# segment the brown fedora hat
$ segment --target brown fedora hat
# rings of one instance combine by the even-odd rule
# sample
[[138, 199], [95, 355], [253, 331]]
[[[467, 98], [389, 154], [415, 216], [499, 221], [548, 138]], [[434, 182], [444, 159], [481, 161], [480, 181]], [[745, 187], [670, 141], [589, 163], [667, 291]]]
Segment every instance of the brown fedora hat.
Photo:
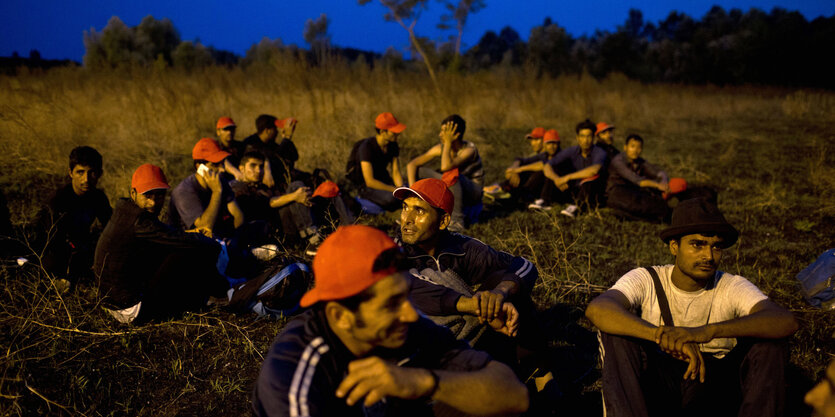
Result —
[[716, 206], [705, 199], [700, 198], [682, 201], [673, 211], [670, 226], [660, 232], [659, 236], [666, 243], [672, 239], [691, 234], [715, 235], [723, 237], [722, 247], [728, 247], [734, 244], [738, 237], [739, 233], [733, 226], [728, 223]]

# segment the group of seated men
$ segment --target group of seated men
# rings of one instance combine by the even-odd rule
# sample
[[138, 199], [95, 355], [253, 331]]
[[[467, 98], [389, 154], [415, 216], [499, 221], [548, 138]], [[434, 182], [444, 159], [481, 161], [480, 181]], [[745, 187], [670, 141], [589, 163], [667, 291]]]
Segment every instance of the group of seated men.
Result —
[[550, 210], [554, 204], [567, 204], [560, 214], [572, 217], [587, 209], [598, 207], [605, 203], [626, 217], [668, 223], [671, 210], [666, 200], [672, 193], [682, 191], [687, 185], [681, 178], [669, 179], [666, 172], [641, 158], [645, 139], [636, 134], [627, 135], [622, 153], [614, 146], [614, 134], [615, 126], [604, 123], [593, 124], [588, 118], [575, 127], [577, 145], [561, 150], [559, 132], [538, 127], [525, 136], [529, 142], [533, 155], [516, 159], [505, 171], [506, 180], [502, 185], [491, 188], [491, 192], [510, 191], [517, 199], [527, 202], [530, 209]]
[[[315, 286], [302, 297], [300, 305], [309, 309], [282, 329], [263, 363], [252, 398], [255, 415], [426, 415], [446, 411], [481, 415], [524, 413], [541, 395], [528, 394], [556, 393], [554, 375], [548, 371], [545, 344], [530, 294], [538, 277], [536, 266], [524, 259], [492, 248], [451, 228], [468, 193], [481, 193], [481, 157], [471, 143], [463, 141], [465, 121], [454, 115], [442, 122], [440, 143], [408, 164], [409, 186], [398, 173], [396, 136], [406, 128], [387, 112], [376, 118], [377, 135], [355, 145], [348, 168], [354, 168], [361, 195], [401, 210], [397, 234], [392, 238], [369, 226], [341, 226], [319, 245], [313, 263]], [[260, 132], [247, 139], [259, 146], [237, 146], [232, 119], [221, 118], [217, 125], [220, 143], [203, 138], [193, 148], [194, 172], [173, 189], [169, 213], [174, 221], [167, 225], [158, 219], [170, 186], [161, 168], [143, 163], [132, 175], [129, 198], [121, 198], [113, 211], [105, 195], [95, 187], [102, 174], [102, 155], [90, 147], [77, 147], [70, 154], [70, 184], [58, 191], [44, 212], [55, 224], [42, 262], [57, 277], [73, 282], [93, 266], [108, 312], [122, 322], [142, 323], [187, 309], [200, 308], [208, 298], [225, 296], [237, 276], [246, 276], [249, 257], [263, 248], [265, 224], [275, 216], [250, 221], [243, 205], [261, 201], [264, 212], [298, 204], [299, 212], [287, 214], [300, 238], [321, 237], [309, 222], [295, 222], [299, 213], [315, 218], [308, 207], [316, 175], [294, 170], [297, 157], [294, 147], [274, 143], [280, 128], [284, 142], [291, 141], [295, 121], [267, 117], [256, 123]], [[720, 415], [782, 415], [788, 339], [798, 328], [792, 314], [770, 300], [746, 278], [717, 270], [723, 252], [737, 241], [738, 233], [712, 202], [700, 198], [682, 201], [672, 212], [671, 224], [660, 233], [675, 262], [664, 266], [637, 268], [623, 275], [610, 290], [592, 300], [585, 314], [599, 328], [606, 415], [678, 415], [704, 411]], [[537, 131], [530, 133], [534, 140], [540, 132], [549, 158], [539, 159], [543, 174], [559, 193], [595, 191], [581, 182], [590, 174], [599, 175], [600, 163], [558, 175], [562, 162], [599, 161], [603, 147], [591, 146], [591, 122], [582, 122], [577, 128], [579, 146], [559, 152], [557, 132]], [[509, 171], [508, 183], [517, 187], [532, 182], [521, 175], [537, 162], [518, 163]], [[319, 182], [320, 199], [335, 199], [335, 185]], [[624, 164], [634, 164], [640, 153], [628, 139]], [[422, 167], [435, 157], [440, 157], [442, 174]], [[292, 148], [296, 157], [286, 161], [277, 150]], [[662, 189], [662, 180], [637, 185]], [[95, 241], [95, 224], [105, 225], [100, 238]]]

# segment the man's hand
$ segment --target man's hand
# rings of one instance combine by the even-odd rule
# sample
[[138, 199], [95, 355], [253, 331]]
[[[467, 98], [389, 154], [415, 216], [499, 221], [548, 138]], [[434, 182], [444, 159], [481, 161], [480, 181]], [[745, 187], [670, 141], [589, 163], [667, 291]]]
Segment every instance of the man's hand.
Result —
[[564, 176], [558, 176], [557, 178], [553, 179], [553, 181], [556, 187], [562, 191], [564, 191], [568, 189], [568, 182], [569, 180]]
[[440, 131], [439, 136], [443, 144], [450, 144], [455, 140], [459, 138], [460, 134], [456, 132], [457, 126], [454, 122], [448, 122], [443, 124]]
[[489, 291], [481, 291], [476, 293], [473, 297], [477, 303], [477, 309], [475, 315], [478, 316], [481, 323], [490, 322], [496, 319], [497, 315], [501, 313], [503, 303], [507, 297], [507, 293], [500, 289], [494, 289]]
[[499, 315], [493, 320], [486, 322], [493, 330], [511, 337], [516, 337], [518, 330], [519, 313], [513, 304], [508, 302], [502, 303], [502, 308]]
[[285, 125], [285, 127], [281, 129], [280, 134], [281, 132], [282, 139], [285, 139], [292, 140], [293, 135], [296, 127], [297, 121], [294, 119], [288, 121]]
[[370, 406], [388, 396], [406, 399], [416, 399], [428, 394], [434, 389], [434, 379], [430, 373], [424, 369], [399, 367], [392, 363], [387, 362], [377, 357], [371, 357], [352, 361], [348, 367], [348, 374], [340, 384], [336, 391], [336, 397], [345, 398], [348, 405], [352, 406], [364, 398], [364, 406]]
[[206, 227], [196, 227], [192, 229], [185, 230], [186, 233], [198, 233], [210, 238], [213, 238], [212, 230], [210, 228]]
[[713, 337], [708, 326], [693, 327], [679, 327], [661, 326], [656, 330], [655, 337], [655, 341], [664, 351], [682, 351], [685, 344], [690, 343], [705, 343], [711, 341]]
[[683, 376], [683, 379], [688, 379], [695, 380], [698, 378], [700, 382], [704, 383], [706, 374], [705, 363], [697, 344], [689, 343], [684, 345], [682, 351], [673, 351], [663, 350], [676, 359], [688, 362], [688, 367]]
[[308, 187], [300, 187], [292, 193], [293, 197], [293, 201], [295, 201], [306, 206], [310, 206], [309, 198], [310, 190]]
[[222, 186], [220, 178], [220, 172], [213, 170], [209, 170], [203, 177], [212, 193], [220, 193], [222, 190]]

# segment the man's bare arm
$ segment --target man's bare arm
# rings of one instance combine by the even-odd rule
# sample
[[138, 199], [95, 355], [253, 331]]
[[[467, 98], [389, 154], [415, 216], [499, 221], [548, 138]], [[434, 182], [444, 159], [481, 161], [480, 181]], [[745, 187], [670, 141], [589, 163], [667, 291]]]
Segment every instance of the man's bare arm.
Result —
[[749, 337], [776, 339], [791, 336], [798, 328], [798, 324], [791, 312], [767, 299], [755, 304], [748, 315], [730, 320], [698, 327], [662, 327], [655, 340], [663, 349], [676, 350], [686, 342], [705, 343], [717, 338], [726, 338]]
[[439, 151], [440, 145], [436, 145], [431, 148], [426, 152], [411, 160], [407, 165], [407, 178], [410, 185], [417, 181], [417, 175], [419, 168], [428, 163], [433, 159], [439, 155]]
[[366, 161], [361, 161], [361, 166], [362, 172], [366, 187], [379, 190], [393, 192], [395, 187], [384, 183], [374, 178], [373, 173], [373, 167], [371, 163]]
[[463, 412], [476, 415], [497, 415], [513, 413], [521, 413], [527, 410], [529, 405], [528, 391], [508, 366], [496, 361], [491, 361], [482, 370], [471, 372], [461, 372], [435, 371], [440, 378], [438, 388], [432, 398], [449, 405]]
[[655, 342], [657, 327], [639, 317], [628, 309], [629, 305], [627, 298], [619, 291], [610, 289], [591, 301], [585, 312], [587, 318], [602, 331], [611, 334], [634, 337]]

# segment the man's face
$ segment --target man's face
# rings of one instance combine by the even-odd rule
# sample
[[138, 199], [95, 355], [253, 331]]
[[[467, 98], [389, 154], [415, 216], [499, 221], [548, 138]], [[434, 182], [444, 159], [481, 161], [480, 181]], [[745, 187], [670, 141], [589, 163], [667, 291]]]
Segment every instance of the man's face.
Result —
[[431, 239], [435, 234], [439, 232], [442, 218], [439, 214], [438, 211], [425, 201], [417, 197], [409, 197], [403, 200], [401, 215], [401, 236], [403, 241], [408, 244], [416, 244]]
[[550, 157], [554, 156], [559, 150], [559, 142], [549, 142], [544, 145], [544, 148], [548, 155]]
[[273, 126], [264, 130], [265, 138], [263, 139], [264, 143], [268, 143], [274, 141], [278, 134], [278, 130], [277, 127]]
[[162, 189], [148, 191], [144, 193], [138, 193], [135, 189], [131, 189], [131, 198], [140, 208], [158, 217], [162, 209], [166, 194], [166, 190]]
[[583, 152], [588, 151], [592, 146], [593, 137], [593, 133], [591, 129], [581, 129], [576, 136], [578, 144]]
[[74, 192], [78, 195], [83, 195], [95, 188], [101, 173], [92, 169], [91, 167], [79, 164], [74, 166], [69, 172]]
[[217, 135], [220, 142], [224, 147], [229, 147], [230, 143], [234, 140], [236, 131], [236, 126], [228, 126], [221, 129], [217, 129]]
[[624, 146], [624, 151], [628, 159], [633, 160], [639, 158], [642, 152], [642, 146], [643, 146], [641, 142], [637, 140], [629, 140]]
[[408, 335], [408, 324], [418, 320], [418, 315], [408, 298], [408, 282], [402, 273], [396, 273], [379, 281], [372, 286], [374, 297], [360, 304], [354, 318], [350, 334], [356, 341], [369, 347], [397, 348], [403, 345]]
[[613, 129], [607, 129], [599, 134], [598, 136], [601, 142], [610, 145], [613, 143], [614, 139], [613, 133]]
[[264, 168], [264, 161], [256, 159], [247, 159], [239, 168], [243, 174], [245, 182], [256, 183], [260, 182], [263, 178]]
[[807, 393], [804, 399], [805, 403], [812, 407], [814, 411], [814, 416], [819, 417], [835, 417], [835, 359], [829, 365], [826, 370], [823, 380], [821, 381]]
[[399, 136], [399, 134], [391, 131], [386, 130], [382, 130], [379, 135], [381, 136], [383, 143], [384, 146], [392, 142], [396, 142]]
[[539, 153], [542, 151], [543, 147], [543, 139], [541, 138], [528, 138], [529, 143], [534, 154], [535, 153]]
[[704, 281], [710, 279], [715, 275], [722, 253], [722, 247], [723, 238], [716, 236], [706, 236], [699, 234], [684, 235], [679, 241], [671, 240], [669, 245], [672, 254], [676, 257], [675, 265], [682, 273], [696, 281]]

